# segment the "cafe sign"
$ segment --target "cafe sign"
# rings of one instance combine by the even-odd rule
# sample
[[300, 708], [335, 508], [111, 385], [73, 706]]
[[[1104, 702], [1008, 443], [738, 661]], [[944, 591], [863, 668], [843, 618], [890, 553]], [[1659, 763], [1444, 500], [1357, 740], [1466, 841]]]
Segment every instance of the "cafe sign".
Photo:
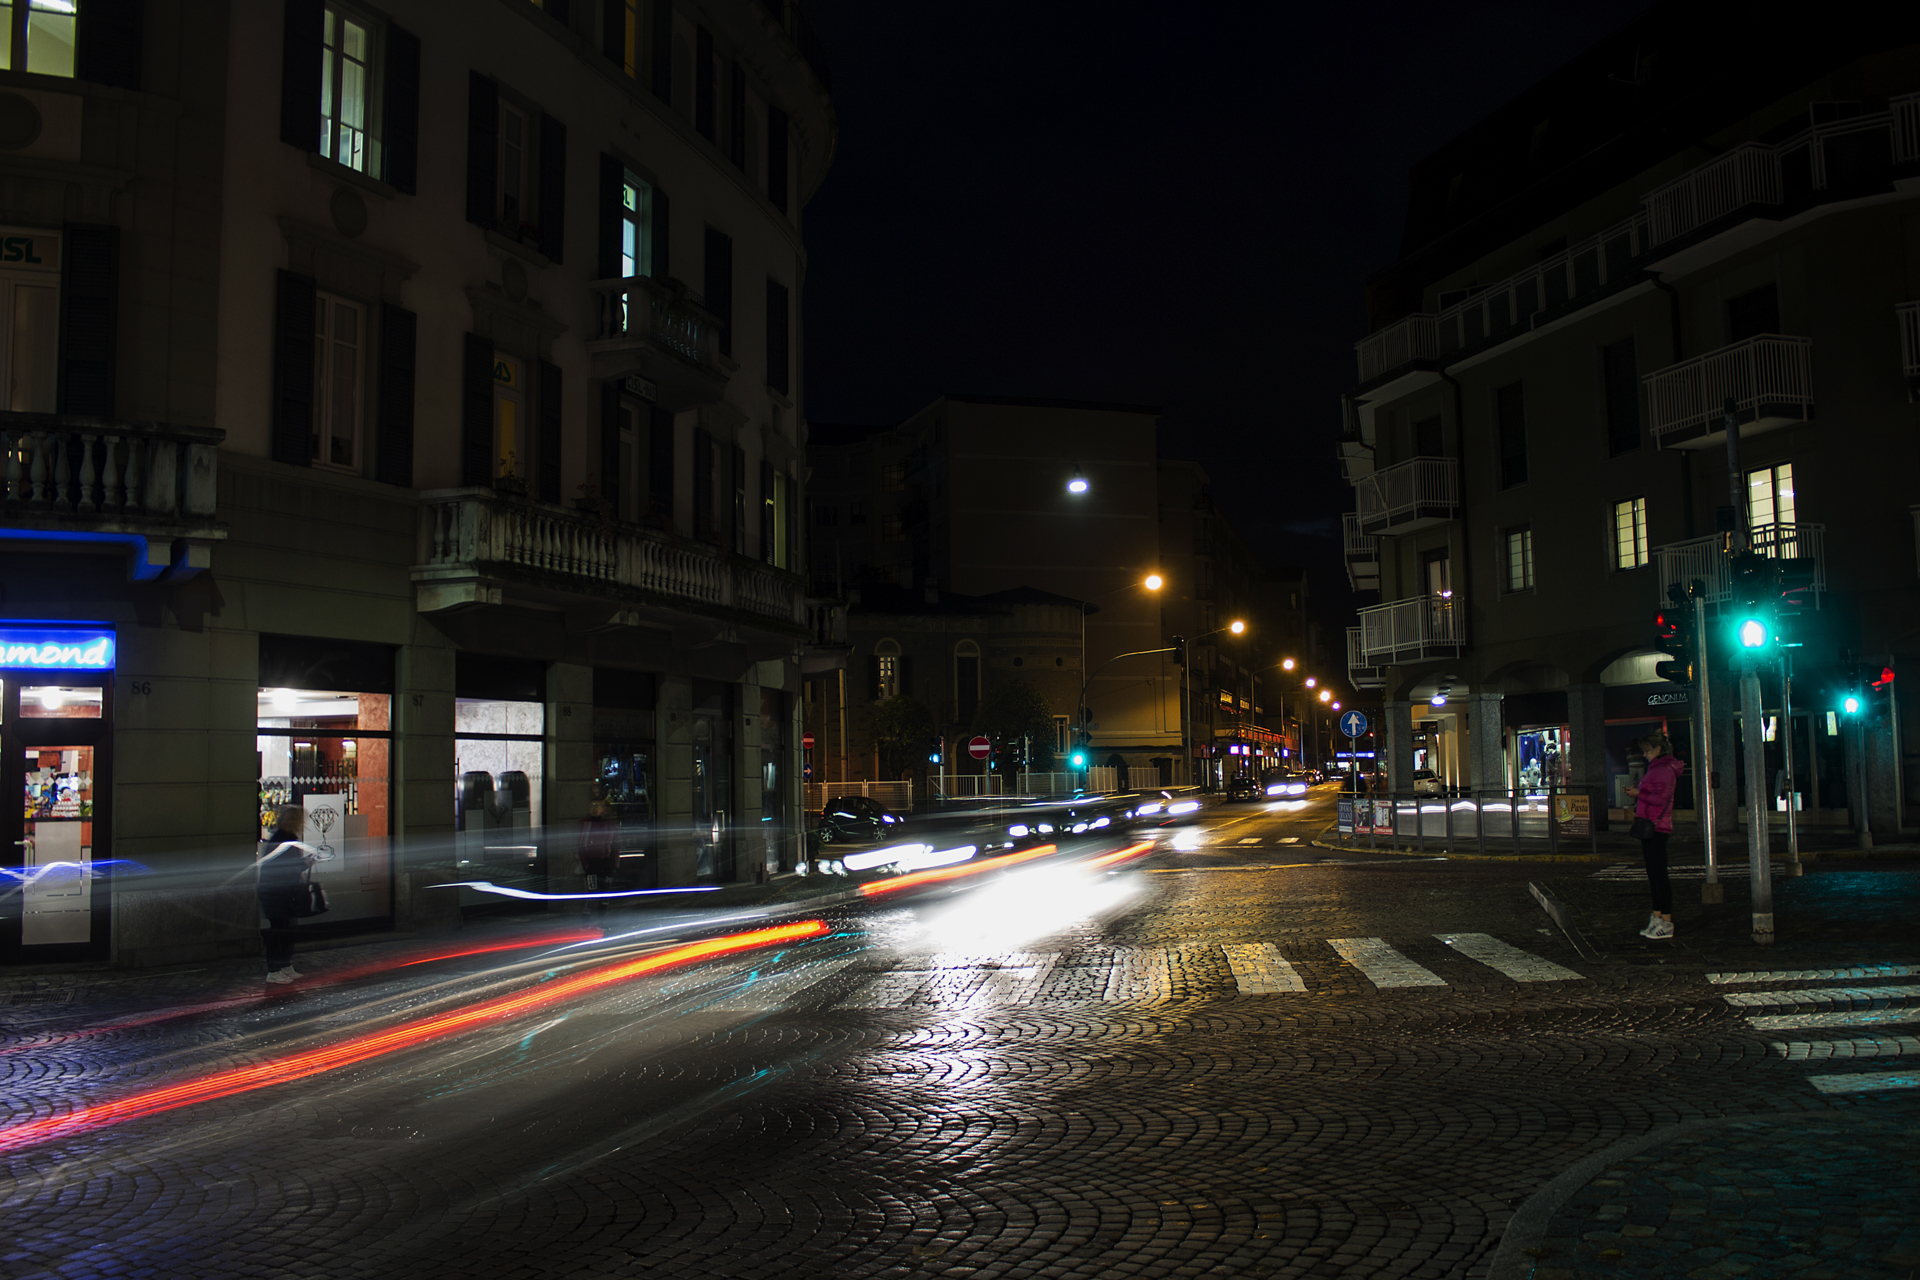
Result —
[[39, 628], [0, 628], [0, 668], [12, 669], [83, 671], [111, 671], [115, 663], [115, 635], [111, 632]]

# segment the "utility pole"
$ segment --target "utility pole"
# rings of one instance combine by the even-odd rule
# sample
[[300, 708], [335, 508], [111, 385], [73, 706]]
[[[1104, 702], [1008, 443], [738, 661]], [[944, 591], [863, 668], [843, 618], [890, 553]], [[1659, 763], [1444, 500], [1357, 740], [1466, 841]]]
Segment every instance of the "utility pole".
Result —
[[1792, 700], [1792, 683], [1793, 675], [1791, 649], [1782, 647], [1783, 704], [1781, 722], [1786, 780], [1785, 802], [1789, 851], [1789, 863], [1786, 874], [1791, 877], [1803, 875], [1798, 839], [1796, 805], [1797, 793], [1796, 789]]
[[1702, 815], [1705, 873], [1701, 899], [1703, 904], [1718, 904], [1724, 902], [1724, 888], [1719, 879], [1716, 860], [1717, 834], [1715, 827], [1715, 813], [1709, 651], [1704, 584], [1697, 584], [1692, 601], [1694, 633], [1697, 647], [1697, 685], [1699, 693], [1695, 710], [1696, 737], [1699, 766], [1696, 786], [1701, 798], [1699, 810]]
[[[1770, 945], [1774, 940], [1770, 847], [1767, 797], [1771, 788], [1766, 777], [1762, 697], [1757, 653], [1743, 658], [1740, 682], [1741, 710], [1748, 813], [1748, 841], [1752, 935], [1755, 944]], [[1737, 403], [1729, 396], [1723, 406], [1729, 480], [1735, 527], [1732, 541], [1741, 563], [1750, 551], [1750, 517], [1747, 508], [1747, 487], [1741, 470]], [[1736, 644], [1745, 645], [1746, 620], [1736, 620], [1742, 634]], [[1735, 576], [1750, 586], [1758, 574]], [[1778, 602], [1777, 575], [1773, 577], [1772, 601]], [[1764, 642], [1772, 644], [1770, 615]], [[1743, 600], [1742, 605], [1758, 606], [1758, 600]]]

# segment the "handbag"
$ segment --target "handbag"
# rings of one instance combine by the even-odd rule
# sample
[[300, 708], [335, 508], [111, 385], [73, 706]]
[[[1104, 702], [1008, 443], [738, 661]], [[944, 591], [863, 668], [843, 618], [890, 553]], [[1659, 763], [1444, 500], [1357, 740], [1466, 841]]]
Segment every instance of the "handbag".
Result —
[[1653, 820], [1644, 816], [1636, 816], [1630, 826], [1628, 833], [1631, 838], [1643, 840], [1651, 838], [1657, 833]]
[[319, 884], [310, 880], [301, 885], [294, 916], [302, 918], [311, 917], [326, 913], [330, 907], [324, 888]]

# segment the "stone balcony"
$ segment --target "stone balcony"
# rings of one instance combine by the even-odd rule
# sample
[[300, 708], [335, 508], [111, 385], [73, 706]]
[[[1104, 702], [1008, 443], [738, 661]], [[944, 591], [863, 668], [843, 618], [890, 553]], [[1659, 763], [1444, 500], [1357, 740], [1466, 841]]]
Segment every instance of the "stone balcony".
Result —
[[722, 322], [681, 284], [642, 277], [593, 282], [597, 318], [596, 336], [586, 343], [593, 380], [624, 379], [643, 396], [669, 412], [678, 412], [720, 401], [726, 389], [734, 363], [719, 353], [718, 342]]

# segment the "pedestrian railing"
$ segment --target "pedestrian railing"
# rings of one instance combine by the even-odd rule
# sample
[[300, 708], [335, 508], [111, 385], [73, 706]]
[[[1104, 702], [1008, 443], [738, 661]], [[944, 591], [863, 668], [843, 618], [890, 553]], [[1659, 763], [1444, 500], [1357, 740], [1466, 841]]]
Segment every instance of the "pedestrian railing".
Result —
[[911, 812], [915, 806], [912, 780], [866, 781], [834, 783], [804, 783], [804, 806], [809, 813], [816, 813], [825, 807], [829, 799], [853, 796], [859, 796], [873, 799], [889, 810], [898, 813]]
[[[1376, 792], [1340, 796], [1338, 830], [1341, 843], [1357, 847], [1411, 848], [1418, 852], [1453, 853], [1597, 851], [1597, 832], [1606, 812], [1599, 788], [1552, 788], [1474, 789], [1451, 795]], [[1523, 850], [1522, 841], [1546, 841], [1546, 849]]]

